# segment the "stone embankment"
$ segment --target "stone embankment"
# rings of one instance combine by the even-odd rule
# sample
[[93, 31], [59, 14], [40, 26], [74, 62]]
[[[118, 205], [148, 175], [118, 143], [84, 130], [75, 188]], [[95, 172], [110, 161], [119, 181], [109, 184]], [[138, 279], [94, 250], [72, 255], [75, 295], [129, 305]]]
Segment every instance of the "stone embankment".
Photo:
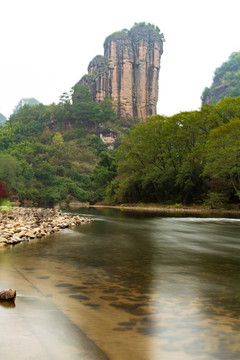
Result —
[[0, 212], [0, 246], [11, 245], [30, 240], [44, 237], [65, 228], [73, 227], [77, 225], [89, 223], [93, 220], [91, 219], [79, 216], [75, 216], [63, 213], [57, 209], [29, 208], [20, 208], [17, 207], [7, 212]]

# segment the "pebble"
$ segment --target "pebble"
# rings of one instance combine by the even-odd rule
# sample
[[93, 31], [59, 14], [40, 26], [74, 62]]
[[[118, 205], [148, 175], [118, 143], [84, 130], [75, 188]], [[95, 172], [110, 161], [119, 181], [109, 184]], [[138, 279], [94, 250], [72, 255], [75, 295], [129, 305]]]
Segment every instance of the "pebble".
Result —
[[70, 214], [63, 213], [58, 209], [30, 208], [14, 207], [11, 211], [5, 212], [0, 212], [0, 246], [13, 245], [17, 244], [17, 243], [29, 241], [33, 239], [39, 239], [62, 229], [73, 227], [77, 225], [86, 224], [92, 222], [92, 219]]

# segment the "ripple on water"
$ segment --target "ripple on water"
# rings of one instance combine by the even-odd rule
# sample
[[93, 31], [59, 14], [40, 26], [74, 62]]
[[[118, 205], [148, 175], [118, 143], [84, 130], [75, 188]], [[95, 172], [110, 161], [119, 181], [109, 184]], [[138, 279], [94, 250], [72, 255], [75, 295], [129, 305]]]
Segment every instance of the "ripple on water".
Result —
[[81, 301], [86, 300], [90, 300], [89, 297], [82, 295], [69, 295], [70, 298], [76, 299]]
[[118, 297], [110, 296], [100, 296], [99, 298], [104, 300], [111, 301], [117, 301], [120, 299]]
[[87, 303], [84, 304], [84, 305], [89, 307], [93, 309], [97, 309], [101, 306], [99, 304]]

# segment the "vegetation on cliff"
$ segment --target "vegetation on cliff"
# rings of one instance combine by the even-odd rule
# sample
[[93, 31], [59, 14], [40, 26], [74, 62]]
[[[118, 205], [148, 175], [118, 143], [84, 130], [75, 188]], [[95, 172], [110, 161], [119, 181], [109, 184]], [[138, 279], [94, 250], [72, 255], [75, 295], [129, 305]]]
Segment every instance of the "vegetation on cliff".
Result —
[[153, 24], [145, 22], [138, 22], [140, 23], [135, 22], [133, 27], [129, 30], [127, 29], [122, 29], [121, 31], [117, 31], [108, 36], [105, 41], [106, 41], [110, 38], [114, 38], [114, 37], [118, 38], [124, 37], [128, 37], [130, 32], [134, 29], [138, 29], [140, 30], [141, 28], [145, 30], [152, 30], [162, 41], [166, 41], [165, 40], [163, 32], [162, 34], [159, 27]]
[[140, 23], [135, 22], [133, 28], [136, 28], [141, 27], [146, 28], [150, 30], [152, 30], [158, 34], [162, 41], [166, 41], [165, 40], [163, 32], [162, 34], [159, 27], [153, 24], [145, 22], [138, 22]]
[[208, 103], [209, 104], [216, 104], [221, 100], [228, 97], [235, 97], [240, 96], [240, 52], [235, 52], [230, 55], [228, 61], [224, 62], [220, 67], [216, 69], [214, 75], [213, 82], [210, 88], [206, 87], [203, 92], [201, 97], [202, 101], [202, 104]]

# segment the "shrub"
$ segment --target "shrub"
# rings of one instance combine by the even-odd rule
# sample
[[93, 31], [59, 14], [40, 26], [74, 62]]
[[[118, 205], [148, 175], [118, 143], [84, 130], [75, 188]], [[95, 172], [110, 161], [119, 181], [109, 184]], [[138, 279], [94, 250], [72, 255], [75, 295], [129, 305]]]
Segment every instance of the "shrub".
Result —
[[224, 207], [224, 206], [226, 203], [226, 196], [220, 193], [214, 192], [208, 192], [207, 196], [203, 204], [203, 205], [208, 207], [212, 209], [218, 209]]

